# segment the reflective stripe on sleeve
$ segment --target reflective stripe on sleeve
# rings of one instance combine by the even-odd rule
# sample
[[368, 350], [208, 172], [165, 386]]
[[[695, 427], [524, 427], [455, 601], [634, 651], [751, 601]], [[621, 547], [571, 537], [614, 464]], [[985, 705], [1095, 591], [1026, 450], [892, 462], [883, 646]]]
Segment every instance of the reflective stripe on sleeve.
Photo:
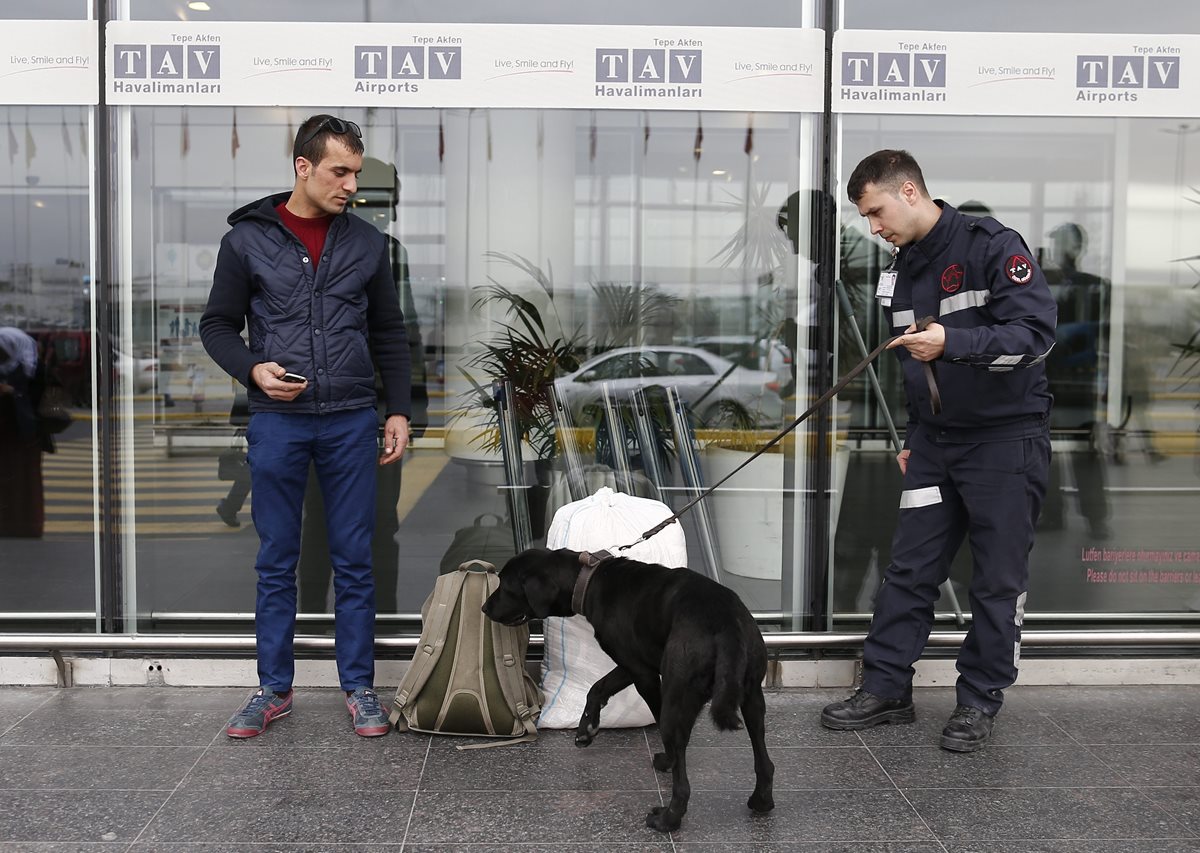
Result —
[[991, 299], [990, 290], [973, 290], [958, 293], [941, 299], [939, 306], [939, 316], [943, 316], [970, 308], [977, 308], [985, 306]]

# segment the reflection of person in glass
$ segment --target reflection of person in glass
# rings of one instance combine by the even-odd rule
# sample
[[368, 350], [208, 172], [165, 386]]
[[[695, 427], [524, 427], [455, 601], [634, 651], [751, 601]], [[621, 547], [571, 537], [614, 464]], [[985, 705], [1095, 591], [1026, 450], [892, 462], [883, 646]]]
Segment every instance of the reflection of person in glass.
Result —
[[1165, 454], [1156, 449], [1154, 442], [1154, 426], [1150, 416], [1156, 360], [1168, 354], [1168, 347], [1154, 326], [1146, 321], [1138, 307], [1126, 305], [1122, 384], [1124, 403], [1122, 428], [1113, 436], [1112, 457], [1114, 463], [1123, 464], [1129, 454], [1140, 449], [1149, 463], [1160, 463], [1166, 459]]
[[[249, 468], [245, 461], [246, 457], [244, 453], [239, 456], [242, 464], [236, 466], [229, 490], [225, 498], [221, 499], [216, 506], [216, 512], [227, 526], [238, 529], [241, 525], [238, 515], [250, 493], [252, 485]], [[243, 391], [236, 391], [230, 413], [230, 423], [234, 428], [234, 436], [244, 436], [246, 427], [249, 421], [248, 397]], [[227, 451], [237, 455], [238, 451]]]
[[[840, 494], [834, 545], [834, 609], [845, 609], [855, 605], [858, 599], [875, 592], [878, 555], [886, 552], [890, 534], [883, 525], [862, 526], [856, 523], [861, 513], [874, 514], [881, 493], [885, 490], [878, 481], [878, 468], [853, 455], [848, 463]], [[843, 316], [838, 336], [839, 360], [842, 364], [855, 364], [863, 355], [850, 327], [859, 320], [864, 300], [871, 298], [860, 288], [871, 274], [879, 271], [882, 254], [874, 243], [865, 239], [858, 230], [838, 225], [839, 275], [854, 316]], [[806, 251], [812, 254], [811, 272], [814, 296], [806, 313], [805, 335], [809, 338], [817, 320], [816, 289], [827, 284], [828, 265], [822, 262], [823, 243], [820, 236], [823, 223], [837, 223], [837, 210], [833, 197], [822, 189], [808, 192], [809, 213], [811, 226]], [[786, 233], [793, 253], [799, 253], [798, 234], [800, 193], [792, 193], [777, 215], [777, 223]], [[808, 391], [815, 386], [819, 357], [814, 349], [805, 359], [809, 365]], [[795, 342], [797, 327], [793, 321], [789, 336], [781, 335], [795, 353], [801, 354]], [[852, 409], [851, 425], [860, 426], [867, 420], [864, 415]], [[793, 379], [797, 373], [793, 359]]]
[[[324, 495], [335, 584], [335, 645], [339, 678], [357, 735], [385, 735], [391, 727], [373, 688], [375, 603], [370, 549], [375, 515], [376, 464], [398, 463], [409, 441], [409, 355], [402, 314], [391, 273], [387, 242], [375, 228], [346, 212], [364, 157], [359, 125], [328, 115], [315, 115], [300, 125], [293, 150], [294, 188], [247, 205], [228, 217], [232, 228], [222, 240], [209, 301], [200, 325], [203, 344], [214, 361], [247, 387], [251, 419], [246, 432], [253, 491], [252, 515], [259, 537], [256, 631], [260, 688], [226, 727], [231, 738], [259, 735], [273, 719], [292, 712], [293, 644], [297, 607], [296, 576], [305, 485], [310, 463], [315, 465]], [[378, 366], [388, 402], [383, 457], [379, 458], [374, 373]], [[240, 336], [249, 321], [249, 346]]]
[[[1045, 280], [1020, 235], [989, 217], [970, 217], [929, 196], [919, 165], [906, 151], [882, 150], [861, 161], [848, 182], [848, 196], [876, 233], [900, 250], [891, 269], [882, 275], [877, 294], [898, 338], [892, 345], [902, 365], [909, 416], [904, 446], [897, 458], [904, 479], [898, 521], [883, 585], [879, 590], [864, 653], [863, 687], [850, 698], [824, 708], [821, 724], [837, 730], [859, 730], [888, 722], [913, 722], [912, 677], [933, 623], [935, 601], [961, 543], [969, 536], [974, 565], [970, 589], [972, 623], [958, 655], [957, 706], [941, 734], [941, 747], [958, 752], [974, 751], [987, 743], [1006, 688], [1015, 682], [1034, 528], [1046, 490], [1050, 457], [1048, 416], [1051, 404], [1042, 361], [1054, 342], [1056, 307]], [[941, 404], [935, 413], [925, 371], [935, 366]], [[917, 320], [929, 316], [938, 318], [918, 332]]]
[[[815, 380], [819, 357], [815, 351], [801, 351], [800, 334], [805, 336], [804, 345], [809, 347], [817, 319], [817, 290], [824, 279], [820, 254], [823, 248], [819, 235], [822, 224], [834, 222], [836, 218], [836, 206], [832, 197], [826, 191], [810, 190], [805, 199], [809, 206], [810, 228], [804, 251], [813, 256], [804, 258], [798, 275], [809, 276], [814, 295], [805, 309], [793, 308], [777, 328], [771, 331], [771, 336], [783, 342], [790, 358], [788, 365], [790, 376], [790, 382], [779, 391], [781, 397], [788, 397], [797, 393], [797, 382], [802, 377], [808, 382]], [[787, 240], [791, 254], [801, 260], [801, 246], [799, 237], [801, 192], [792, 192], [776, 214], [776, 224]], [[798, 361], [807, 365], [809, 376], [797, 377]]]
[[[1109, 537], [1105, 463], [1108, 440], [1105, 414], [1103, 410], [1105, 378], [1101, 372], [1102, 356], [1107, 350], [1107, 318], [1111, 288], [1107, 280], [1079, 269], [1079, 261], [1088, 246], [1084, 228], [1072, 222], [1064, 222], [1050, 232], [1052, 265], [1045, 273], [1058, 307], [1057, 343], [1046, 362], [1047, 377], [1055, 402], [1051, 417], [1052, 427], [1072, 431], [1086, 441], [1086, 449], [1073, 451], [1069, 455], [1079, 509], [1091, 536], [1100, 539]], [[1058, 466], [1053, 466], [1042, 522], [1045, 530], [1064, 527], [1065, 506]]]
[[[350, 212], [370, 222], [386, 235], [392, 276], [405, 319], [412, 371], [411, 424], [413, 433], [419, 435], [427, 424], [428, 396], [422, 340], [411, 284], [406, 250], [401, 242], [386, 232], [388, 225], [396, 219], [400, 183], [395, 166], [366, 156]], [[305, 499], [300, 559], [298, 566], [300, 612], [324, 614], [332, 574], [323, 500], [315, 470], [311, 467]], [[394, 612], [397, 602], [399, 550], [397, 536], [399, 525], [397, 514], [403, 467], [396, 465], [382, 468], [378, 473], [374, 537], [372, 543], [372, 562], [375, 580], [377, 609], [381, 612]], [[381, 425], [386, 421], [382, 380], [377, 370], [376, 386], [381, 402], [379, 413]]]
[[41, 538], [44, 530], [44, 492], [42, 472], [42, 438], [38, 430], [37, 399], [40, 390], [37, 345], [33, 338], [15, 327], [0, 327], [0, 537], [18, 537]]

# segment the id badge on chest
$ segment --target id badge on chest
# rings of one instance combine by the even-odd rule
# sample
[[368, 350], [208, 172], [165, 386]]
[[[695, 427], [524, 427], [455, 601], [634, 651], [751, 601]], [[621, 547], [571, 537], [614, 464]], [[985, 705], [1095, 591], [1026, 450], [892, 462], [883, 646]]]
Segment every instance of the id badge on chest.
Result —
[[897, 272], [892, 269], [888, 269], [881, 272], [877, 285], [875, 296], [883, 306], [890, 307], [894, 293], [897, 279]]

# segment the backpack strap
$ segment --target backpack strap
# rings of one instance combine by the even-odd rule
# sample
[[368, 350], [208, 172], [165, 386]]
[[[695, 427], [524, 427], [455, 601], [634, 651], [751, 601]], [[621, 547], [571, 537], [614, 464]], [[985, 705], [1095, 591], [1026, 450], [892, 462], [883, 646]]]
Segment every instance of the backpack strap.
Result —
[[[486, 748], [535, 741], [537, 730], [534, 718], [541, 708], [529, 703], [529, 694], [526, 689], [527, 674], [524, 669], [524, 652], [519, 641], [521, 631], [528, 628], [514, 628], [492, 622], [493, 650], [498, 682], [508, 704], [515, 712], [525, 731], [523, 736], [496, 742], [460, 745], [459, 750]], [[489, 596], [499, 585], [499, 578], [493, 570], [488, 574], [487, 581]]]
[[536, 735], [536, 725], [533, 719], [539, 708], [529, 704], [525, 688], [526, 677], [524, 655], [520, 652], [515, 635], [517, 630], [497, 624], [494, 631], [494, 641], [498, 678], [502, 690], [521, 722], [527, 735]]
[[447, 626], [459, 598], [466, 576], [465, 570], [439, 576], [432, 592], [423, 609], [423, 628], [418, 648], [397, 690], [389, 720], [400, 731], [407, 731], [409, 727], [403, 711], [410, 698], [420, 692], [436, 665], [445, 646]]

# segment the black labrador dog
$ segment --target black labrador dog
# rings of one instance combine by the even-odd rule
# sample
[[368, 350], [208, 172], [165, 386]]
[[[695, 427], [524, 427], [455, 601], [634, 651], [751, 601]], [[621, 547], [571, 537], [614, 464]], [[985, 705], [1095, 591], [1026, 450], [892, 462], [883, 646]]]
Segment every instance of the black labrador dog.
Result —
[[739, 709], [753, 747], [756, 784], [747, 806], [758, 813], [774, 808], [772, 789], [774, 769], [765, 745], [765, 702], [761, 686], [767, 667], [766, 646], [749, 610], [734, 592], [687, 568], [671, 568], [613, 556], [596, 563], [591, 555], [570, 550], [529, 549], [509, 560], [500, 573], [500, 585], [482, 607], [489, 619], [516, 626], [536, 617], [583, 615], [593, 627], [599, 645], [617, 665], [590, 688], [575, 740], [578, 747], [588, 746], [599, 730], [600, 710], [612, 696], [633, 683], [658, 723], [665, 751], [653, 756], [655, 770], [673, 770], [671, 801], [666, 807], [655, 807], [647, 816], [647, 825], [664, 833], [678, 828], [691, 796], [684, 757], [694, 723], [705, 704], [712, 700], [711, 715], [719, 730], [740, 729]]

